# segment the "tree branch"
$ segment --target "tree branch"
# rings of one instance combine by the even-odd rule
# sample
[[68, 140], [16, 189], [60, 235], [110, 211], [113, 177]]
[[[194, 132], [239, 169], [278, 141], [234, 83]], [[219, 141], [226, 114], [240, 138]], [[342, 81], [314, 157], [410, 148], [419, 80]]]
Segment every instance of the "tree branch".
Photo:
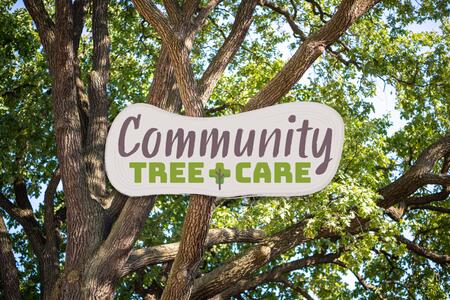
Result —
[[301, 45], [292, 57], [278, 74], [273, 78], [255, 95], [250, 100], [245, 107], [243, 111], [248, 111], [272, 105], [278, 102], [284, 96], [285, 96], [292, 87], [303, 75], [306, 71], [328, 46], [334, 42], [360, 17], [369, 9], [379, 1], [377, 0], [343, 0], [339, 6], [337, 11], [330, 21], [317, 31], [308, 37]]
[[444, 199], [448, 196], [446, 188], [442, 193], [416, 198], [406, 198], [427, 182], [424, 178], [427, 179], [432, 171], [437, 161], [450, 153], [450, 135], [447, 135], [442, 138], [424, 150], [419, 157], [414, 165], [404, 174], [399, 178], [379, 191], [383, 198], [383, 200], [379, 202], [379, 206], [386, 208], [394, 205], [404, 200], [409, 204], [424, 204], [444, 198]]
[[28, 209], [23, 209], [18, 207], [8, 200], [3, 193], [0, 193], [0, 207], [6, 211], [10, 216], [20, 224], [21, 224], [29, 239], [34, 252], [38, 258], [41, 254], [44, 246], [45, 240], [40, 231], [39, 225], [32, 211]]
[[[170, 244], [160, 245], [132, 251], [126, 265], [125, 265], [122, 276], [135, 271], [146, 266], [170, 261], [174, 260], [178, 251], [180, 243], [172, 243]], [[230, 229], [209, 229], [206, 242], [206, 247], [218, 244], [240, 242], [255, 243], [261, 241], [265, 236], [263, 231], [255, 229], [244, 230]]]
[[47, 54], [51, 52], [55, 42], [55, 25], [53, 21], [46, 10], [44, 4], [42, 0], [23, 0], [26, 8], [36, 25], [40, 38], [42, 44], [46, 50]]
[[[216, 300], [224, 300], [240, 294], [247, 290], [251, 290], [262, 284], [270, 282], [280, 282], [287, 285], [292, 288], [294, 287], [286, 280], [286, 273], [314, 265], [328, 263], [335, 261], [340, 255], [340, 253], [333, 253], [329, 254], [317, 254], [294, 261], [285, 263], [275, 267], [268, 271], [254, 276], [239, 280], [229, 288], [210, 298]], [[305, 298], [309, 299], [306, 295], [310, 295], [300, 292]], [[298, 290], [294, 288], [294, 290]]]
[[89, 121], [87, 135], [85, 159], [89, 190], [93, 199], [100, 202], [106, 193], [106, 177], [104, 165], [104, 152], [108, 128], [108, 117], [109, 103], [107, 95], [107, 84], [109, 80], [110, 57], [109, 59], [110, 43], [108, 28], [108, 0], [93, 0], [92, 28], [93, 40], [93, 64], [89, 79], [88, 96], [89, 94]]
[[191, 116], [202, 117], [204, 113], [203, 110], [203, 105], [199, 96], [197, 88], [197, 84], [195, 80], [191, 64], [189, 58], [189, 50], [185, 43], [185, 41], [181, 40], [177, 33], [174, 29], [168, 22], [153, 2], [148, 0], [132, 0], [138, 12], [155, 28], [161, 38], [163, 43], [167, 48], [170, 59], [174, 68], [176, 80], [179, 88], [182, 102], [186, 111], [187, 115]]
[[156, 199], [155, 195], [148, 197], [143, 197], [129, 198], [126, 202], [117, 219], [113, 225], [108, 236], [90, 259], [87, 264], [84, 281], [84, 285], [89, 289], [101, 289], [112, 294], [121, 275], [121, 272], [127, 260], [131, 250], [139, 234], [142, 230], [149, 213], [153, 207]]
[[413, 205], [409, 207], [409, 210], [427, 210], [434, 211], [442, 213], [450, 214], [450, 208], [436, 206], [426, 205]]
[[443, 255], [437, 254], [416, 244], [415, 243], [400, 235], [399, 235], [395, 237], [401, 243], [406, 245], [407, 249], [420, 256], [424, 257], [433, 261], [441, 265], [446, 265], [450, 263], [450, 256], [448, 255]]
[[163, 0], [163, 3], [170, 21], [171, 21], [173, 25], [176, 25], [180, 23], [181, 12], [181, 8], [177, 2], [176, 0]]
[[51, 244], [52, 247], [56, 248], [56, 231], [57, 227], [55, 223], [55, 218], [54, 205], [53, 201], [56, 193], [57, 188], [61, 179], [60, 169], [57, 167], [52, 176], [48, 184], [44, 194], [44, 223], [46, 240], [46, 244]]
[[272, 3], [268, 1], [263, 0], [259, 2], [262, 3], [260, 4], [266, 7], [267, 7], [273, 11], [284, 16], [286, 20], [291, 28], [295, 36], [301, 39], [301, 40], [305, 40], [307, 37], [306, 35], [295, 22], [295, 17], [290, 14], [287, 10]]
[[215, 7], [220, 4], [223, 0], [210, 0], [202, 9], [201, 7], [198, 13], [196, 17], [195, 15], [193, 22], [195, 31], [198, 31], [200, 27], [204, 25], [206, 20], [208, 16]]
[[322, 6], [321, 8], [320, 4], [313, 0], [305, 0], [309, 3], [310, 3], [313, 8], [313, 13], [319, 16], [322, 22], [326, 23], [325, 17], [331, 18], [332, 16], [329, 14], [323, 11]]
[[[161, 300], [181, 299], [189, 299], [198, 267], [201, 261], [204, 251], [208, 229], [209, 231], [210, 220], [214, 207], [214, 198], [202, 195], [191, 195], [189, 204], [183, 225], [179, 250], [175, 259], [164, 291]], [[183, 277], [178, 275], [183, 273]]]
[[309, 240], [304, 235], [303, 231], [306, 221], [302, 221], [270, 237], [266, 238], [257, 245], [249, 249], [241, 255], [195, 280], [192, 296], [193, 299], [201, 299], [211, 297], [231, 287], [241, 279], [247, 277], [264, 265], [281, 254], [291, 249], [300, 243]]
[[73, 35], [73, 42], [74, 52], [78, 54], [78, 50], [82, 32], [84, 27], [85, 21], [85, 14], [89, 1], [87, 0], [74, 0], [73, 5], [73, 18], [74, 22]]
[[16, 263], [12, 249], [12, 244], [8, 234], [8, 232], [2, 216], [0, 214], [0, 262], [1, 266], [0, 271], [0, 285], [3, 290], [3, 295], [8, 297], [8, 299], [15, 300], [20, 300], [21, 298], [19, 284], [19, 273], [17, 268]]
[[[26, 185], [23, 179], [17, 179], [14, 183], [14, 190], [17, 207], [12, 204], [14, 213], [11, 215], [12, 217], [16, 216], [16, 220], [23, 226], [24, 230], [30, 239], [30, 241], [37, 257], [39, 258], [42, 254], [43, 248], [45, 243], [45, 239], [41, 232], [41, 229], [33, 211], [28, 195]], [[5, 202], [10, 202], [6, 199], [4, 199]]]
[[446, 174], [435, 174], [429, 173], [431, 174], [426, 174], [421, 177], [420, 179], [423, 185], [430, 184], [434, 184], [446, 186], [446, 185], [450, 185], [450, 175]]
[[185, 0], [183, 4], [182, 5], [182, 12], [183, 16], [190, 16], [190, 17], [194, 16], [195, 12], [200, 9], [201, 0]]
[[156, 67], [153, 79], [147, 99], [148, 103], [174, 113], [178, 113], [181, 109], [181, 99], [177, 85], [175, 81], [174, 70], [166, 46], [162, 45]]
[[259, 0], [249, 0], [247, 1], [241, 1], [235, 20], [230, 33], [222, 45], [204, 73], [199, 83], [200, 97], [203, 102], [208, 99], [221, 76], [229, 63], [239, 49], [243, 42], [250, 26], [253, 20], [253, 13]]

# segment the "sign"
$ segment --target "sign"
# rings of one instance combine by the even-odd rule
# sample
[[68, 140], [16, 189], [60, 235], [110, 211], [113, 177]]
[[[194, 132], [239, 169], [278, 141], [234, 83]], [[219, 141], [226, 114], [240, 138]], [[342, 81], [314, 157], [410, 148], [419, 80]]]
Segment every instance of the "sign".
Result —
[[173, 114], [147, 104], [133, 104], [124, 109], [113, 121], [107, 138], [105, 154], [106, 171], [111, 184], [120, 192], [129, 196], [139, 196], [159, 194], [201, 194], [222, 197], [233, 197], [250, 195], [261, 196], [299, 196], [313, 193], [322, 189], [331, 181], [337, 170], [342, 152], [344, 137], [344, 125], [341, 117], [335, 110], [323, 104], [298, 102], [278, 105], [240, 114], [211, 118], [196, 118]]

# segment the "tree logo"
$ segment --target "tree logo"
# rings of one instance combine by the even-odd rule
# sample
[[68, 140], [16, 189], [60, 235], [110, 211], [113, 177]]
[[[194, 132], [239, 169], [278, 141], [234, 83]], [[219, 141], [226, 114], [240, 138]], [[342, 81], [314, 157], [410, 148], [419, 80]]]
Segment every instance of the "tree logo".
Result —
[[210, 177], [215, 179], [215, 183], [218, 185], [218, 189], [221, 190], [221, 187], [223, 183], [224, 185], [224, 180], [226, 177], [230, 177], [230, 170], [225, 168], [223, 163], [216, 163], [215, 169], [213, 169], [209, 170], [209, 177]]

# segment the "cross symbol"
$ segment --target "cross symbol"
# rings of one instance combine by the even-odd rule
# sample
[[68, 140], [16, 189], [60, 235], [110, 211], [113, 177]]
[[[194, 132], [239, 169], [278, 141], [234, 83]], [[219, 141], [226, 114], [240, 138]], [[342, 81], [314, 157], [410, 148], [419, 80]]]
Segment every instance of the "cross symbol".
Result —
[[218, 186], [219, 190], [221, 190], [221, 186], [224, 182], [224, 180], [226, 177], [230, 177], [230, 169], [227, 169], [225, 168], [223, 163], [216, 163], [215, 169], [210, 169], [209, 172], [209, 177], [213, 178], [215, 179], [215, 183], [219, 185]]

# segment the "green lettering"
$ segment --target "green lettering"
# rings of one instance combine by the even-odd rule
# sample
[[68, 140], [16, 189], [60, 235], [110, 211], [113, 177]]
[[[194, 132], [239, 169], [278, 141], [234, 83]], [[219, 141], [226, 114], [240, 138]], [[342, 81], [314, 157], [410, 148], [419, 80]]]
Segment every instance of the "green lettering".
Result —
[[251, 178], [249, 177], [245, 177], [243, 174], [243, 169], [245, 168], [249, 168], [251, 167], [251, 163], [247, 162], [243, 162], [236, 164], [236, 181], [240, 183], [249, 183], [251, 182]]
[[270, 183], [271, 181], [271, 172], [270, 168], [268, 164], [263, 162], [258, 162], [260, 163], [257, 163], [254, 170], [253, 179], [255, 183], [258, 183], [263, 179], [265, 183]]
[[292, 174], [290, 168], [290, 164], [285, 162], [275, 162], [274, 165], [274, 179], [275, 183], [281, 183], [282, 179], [280, 178], [285, 177], [285, 182], [288, 183], [292, 183]]
[[183, 175], [183, 168], [185, 168], [185, 163], [183, 162], [174, 162], [170, 164], [170, 182], [173, 183], [183, 183], [185, 182], [185, 178], [181, 175]]
[[154, 163], [149, 163], [149, 182], [151, 183], [155, 183], [156, 181], [156, 177], [159, 177], [160, 179], [160, 183], [166, 183], [167, 181], [167, 175], [165, 171], [165, 164], [161, 162], [152, 162]]
[[204, 181], [203, 177], [201, 177], [202, 173], [201, 169], [203, 168], [204, 164], [203, 162], [192, 162], [188, 164], [188, 182], [193, 183], [203, 183]]
[[134, 182], [137, 183], [141, 183], [142, 181], [142, 169], [146, 167], [148, 165], [144, 162], [130, 162], [129, 165], [130, 168], [134, 168]]
[[311, 167], [311, 163], [309, 162], [298, 162], [295, 164], [296, 172], [296, 183], [309, 183], [311, 182], [311, 178], [310, 177], [306, 177], [309, 173], [309, 168]]

